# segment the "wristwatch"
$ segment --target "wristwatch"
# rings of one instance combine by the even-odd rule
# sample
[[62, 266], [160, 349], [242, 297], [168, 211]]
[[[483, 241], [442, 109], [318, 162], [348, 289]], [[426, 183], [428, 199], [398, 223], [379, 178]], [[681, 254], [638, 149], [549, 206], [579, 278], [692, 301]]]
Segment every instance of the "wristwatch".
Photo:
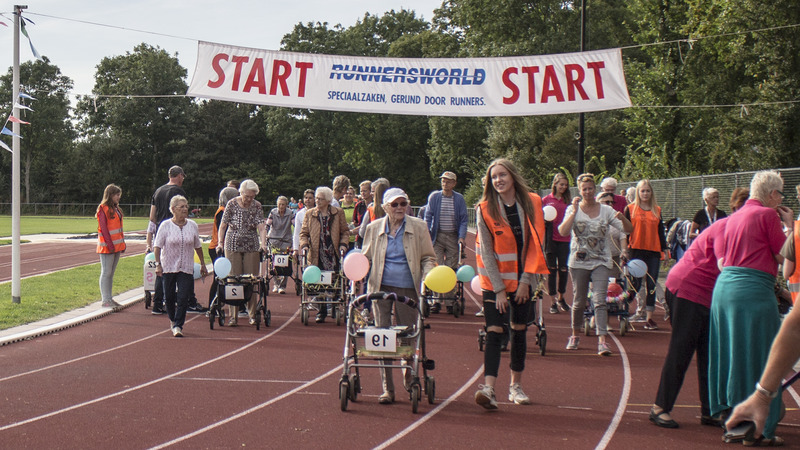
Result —
[[761, 386], [759, 382], [756, 382], [755, 387], [756, 391], [768, 398], [773, 399], [777, 397], [778, 393], [778, 391], [770, 391], [765, 388]]

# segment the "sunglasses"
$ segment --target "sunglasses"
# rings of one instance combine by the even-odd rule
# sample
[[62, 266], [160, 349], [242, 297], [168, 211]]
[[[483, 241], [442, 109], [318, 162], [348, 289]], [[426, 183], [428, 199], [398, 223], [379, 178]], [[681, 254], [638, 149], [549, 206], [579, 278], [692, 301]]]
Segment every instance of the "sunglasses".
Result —
[[409, 202], [403, 201], [399, 202], [394, 202], [389, 204], [390, 206], [394, 208], [401, 207], [406, 208]]

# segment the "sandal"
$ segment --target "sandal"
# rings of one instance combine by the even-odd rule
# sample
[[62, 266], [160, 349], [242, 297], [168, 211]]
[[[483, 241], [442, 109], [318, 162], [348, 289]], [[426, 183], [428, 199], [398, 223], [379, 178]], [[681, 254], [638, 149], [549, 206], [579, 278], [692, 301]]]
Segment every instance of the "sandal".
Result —
[[781, 437], [776, 436], [770, 439], [765, 439], [763, 435], [762, 436], [752, 441], [745, 440], [741, 443], [747, 447], [779, 447], [784, 445], [784, 441]]

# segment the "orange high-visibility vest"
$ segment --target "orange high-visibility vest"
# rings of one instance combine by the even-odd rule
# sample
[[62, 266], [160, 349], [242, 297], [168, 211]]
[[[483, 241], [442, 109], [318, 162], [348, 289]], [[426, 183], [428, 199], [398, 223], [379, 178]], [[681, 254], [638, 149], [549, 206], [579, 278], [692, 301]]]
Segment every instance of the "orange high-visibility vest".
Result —
[[[493, 242], [486, 245], [492, 245], [497, 264], [507, 292], [516, 292], [518, 285], [518, 269], [516, 240], [508, 222], [504, 220], [496, 221], [489, 215], [487, 210], [488, 202], [481, 202], [479, 206], [483, 219], [493, 238]], [[540, 274], [549, 274], [544, 256], [543, 247], [543, 238], [545, 230], [541, 199], [537, 194], [529, 193], [535, 213], [533, 225], [526, 219], [523, 226], [524, 231], [528, 234], [525, 240], [523, 271], [527, 273]], [[487, 274], [481, 254], [479, 233], [476, 239], [476, 249], [478, 272], [481, 288], [488, 291], [495, 291]]]
[[[215, 249], [218, 245], [218, 229], [212, 220], [212, 235], [211, 239], [209, 243], [209, 248]], [[213, 217], [215, 218], [220, 211], [224, 211], [225, 206], [219, 206]]]
[[795, 221], [794, 226], [793, 234], [795, 254], [795, 267], [793, 272], [789, 278], [787, 285], [790, 292], [793, 304], [795, 303], [797, 298], [800, 293], [800, 269], [797, 256], [798, 248], [800, 248], [800, 221]]
[[[121, 213], [119, 209], [115, 209], [115, 216], [113, 219], [108, 216], [109, 207], [107, 205], [101, 205], [97, 214], [104, 214], [106, 218], [106, 223], [114, 248], [114, 252], [120, 252], [126, 249], [123, 233], [123, 221]], [[98, 236], [97, 253], [112, 253], [105, 240], [99, 225], [98, 223]]]

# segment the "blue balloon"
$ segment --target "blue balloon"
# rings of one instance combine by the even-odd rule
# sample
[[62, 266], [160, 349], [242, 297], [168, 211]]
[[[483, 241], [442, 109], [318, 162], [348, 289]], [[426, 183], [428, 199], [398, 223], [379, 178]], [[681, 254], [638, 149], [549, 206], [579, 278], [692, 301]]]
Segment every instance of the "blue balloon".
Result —
[[146, 261], [155, 261], [155, 253], [153, 252], [149, 252], [151, 253], [147, 253], [144, 259]]
[[469, 265], [464, 265], [458, 269], [456, 273], [458, 281], [463, 283], [470, 282], [475, 276], [475, 271], [473, 267]]
[[231, 261], [224, 257], [219, 257], [214, 263], [214, 270], [216, 277], [221, 278], [225, 278], [230, 274], [231, 268]]
[[201, 265], [198, 263], [194, 263], [194, 268], [193, 275], [194, 279], [200, 279], [201, 277]]
[[304, 270], [302, 278], [304, 283], [309, 284], [315, 284], [320, 282], [321, 278], [321, 271], [318, 266], [310, 265]]

